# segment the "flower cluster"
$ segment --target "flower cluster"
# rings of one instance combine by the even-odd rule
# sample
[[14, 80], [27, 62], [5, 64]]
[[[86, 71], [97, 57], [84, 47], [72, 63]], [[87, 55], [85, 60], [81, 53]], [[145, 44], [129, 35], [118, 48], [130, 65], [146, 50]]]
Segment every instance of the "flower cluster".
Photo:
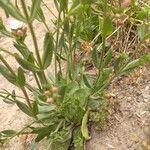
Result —
[[47, 98], [47, 103], [49, 104], [53, 104], [55, 100], [58, 96], [59, 90], [57, 87], [54, 86], [50, 88], [50, 90], [45, 91], [44, 94]]

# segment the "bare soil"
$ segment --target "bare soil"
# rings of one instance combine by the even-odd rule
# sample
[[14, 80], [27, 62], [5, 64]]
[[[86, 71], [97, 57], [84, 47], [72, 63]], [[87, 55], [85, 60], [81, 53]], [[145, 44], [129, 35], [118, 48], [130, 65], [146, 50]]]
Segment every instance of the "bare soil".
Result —
[[[150, 101], [149, 103], [150, 97], [150, 66], [148, 66], [137, 70], [132, 73], [128, 77], [124, 77], [114, 80], [110, 86], [109, 86], [108, 90], [112, 96], [110, 100], [114, 108], [112, 114], [113, 114], [108, 124], [108, 129], [104, 131], [96, 131], [93, 126], [91, 129], [91, 135], [92, 139], [87, 143], [87, 150], [112, 150], [110, 149], [118, 150], [141, 150], [143, 149], [148, 150], [143, 146], [150, 137]], [[27, 116], [18, 109], [16, 105], [6, 105], [0, 98], [0, 130], [8, 129], [12, 129], [19, 130], [27, 124], [31, 120]], [[5, 150], [26, 150], [33, 137], [29, 136], [22, 136], [14, 138], [5, 148], [0, 148], [0, 149]], [[39, 47], [42, 48], [42, 44], [46, 30], [45, 27], [38, 22], [35, 21], [35, 26]], [[1, 35], [0, 36], [0, 46], [12, 51], [16, 51], [12, 44], [11, 40]], [[5, 88], [11, 91], [14, 89], [21, 94], [21, 92], [15, 87], [9, 83], [0, 75], [0, 89]], [[5, 54], [4, 55], [8, 62], [12, 65], [14, 70], [16, 71], [18, 66], [13, 58]], [[32, 41], [30, 35], [26, 41], [30, 48], [33, 49]], [[51, 28], [50, 19], [53, 18], [51, 14], [44, 9], [49, 16], [49, 20], [47, 22]], [[32, 81], [32, 77], [29, 72], [27, 74], [28, 78], [31, 83]], [[0, 11], [0, 16], [6, 20], [1, 9]], [[49, 2], [50, 7], [53, 8], [53, 3]], [[39, 146], [38, 150], [43, 150], [45, 149]], [[48, 4], [48, 0], [46, 1]]]

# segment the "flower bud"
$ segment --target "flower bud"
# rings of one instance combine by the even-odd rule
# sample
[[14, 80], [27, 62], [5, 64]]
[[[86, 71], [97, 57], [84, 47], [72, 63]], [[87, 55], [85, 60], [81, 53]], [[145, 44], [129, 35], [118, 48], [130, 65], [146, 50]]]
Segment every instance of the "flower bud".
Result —
[[48, 97], [51, 96], [51, 92], [49, 91], [44, 91], [44, 95]]
[[53, 104], [54, 103], [54, 99], [52, 98], [48, 98], [47, 101], [48, 104]]
[[17, 36], [20, 37], [22, 37], [24, 35], [23, 31], [19, 29], [17, 32]]
[[128, 8], [130, 6], [131, 2], [131, 0], [123, 0], [122, 5], [124, 8]]
[[59, 91], [57, 87], [52, 87], [51, 90], [52, 93], [55, 94], [59, 92], [57, 91]]
[[27, 31], [27, 27], [25, 26], [22, 27], [22, 31], [25, 35]]

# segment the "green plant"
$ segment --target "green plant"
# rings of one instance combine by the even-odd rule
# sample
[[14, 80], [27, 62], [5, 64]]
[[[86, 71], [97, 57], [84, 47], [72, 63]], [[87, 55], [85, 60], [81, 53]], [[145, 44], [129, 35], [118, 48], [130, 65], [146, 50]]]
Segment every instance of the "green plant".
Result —
[[[85, 142], [90, 139], [89, 126], [89, 122], [94, 122], [102, 128], [106, 121], [109, 114], [108, 110], [109, 104], [106, 98], [106, 89], [110, 82], [117, 76], [127, 74], [133, 69], [150, 61], [150, 54], [146, 54], [136, 59], [131, 59], [128, 53], [122, 52], [116, 54], [107, 41], [109, 37], [116, 34], [117, 30], [114, 25], [112, 19], [112, 14], [128, 12], [130, 17], [130, 10], [137, 20], [137, 11], [133, 1], [132, 7], [128, 10], [121, 7], [116, 8], [115, 5], [107, 0], [98, 1], [98, 0], [91, 1], [87, 0], [72, 0], [70, 5], [68, 0], [54, 0], [57, 13], [53, 22], [55, 26], [54, 30], [50, 30], [46, 22], [46, 19], [42, 10], [41, 4], [47, 5], [41, 0], [32, 0], [32, 5], [27, 7], [25, 1], [21, 0], [21, 8], [16, 2], [16, 6], [12, 4], [9, 0], [0, 0], [0, 6], [11, 16], [27, 24], [33, 40], [33, 44], [35, 49], [35, 54], [31, 51], [25, 41], [27, 36], [26, 27], [22, 26], [8, 31], [2, 21], [0, 23], [0, 31], [9, 38], [14, 39], [14, 46], [18, 52], [14, 53], [0, 47], [0, 50], [14, 57], [20, 66], [16, 73], [3, 57], [0, 53], [0, 59], [2, 63], [0, 65], [0, 73], [10, 82], [20, 88], [24, 95], [23, 97], [17, 95], [15, 91], [10, 92], [6, 90], [0, 92], [0, 95], [5, 103], [15, 103], [24, 113], [33, 118], [34, 121], [19, 132], [12, 130], [5, 130], [0, 132], [0, 141], [2, 144], [15, 136], [23, 134], [33, 134], [37, 135], [35, 139], [30, 145], [34, 147], [38, 142], [47, 137], [48, 141], [47, 150], [52, 149], [60, 150], [61, 149], [85, 149]], [[37, 41], [36, 34], [33, 27], [33, 21], [36, 19], [42, 23], [43, 23], [47, 30], [43, 44], [43, 48], [42, 55], [40, 55], [39, 47]], [[36, 88], [28, 83], [25, 76], [25, 70], [31, 71], [37, 85]], [[150, 33], [144, 33], [142, 28], [139, 31], [143, 41], [148, 40]], [[48, 71], [50, 68], [52, 61], [54, 61], [55, 72], [51, 75]], [[32, 100], [28, 95], [29, 91], [34, 96]], [[91, 65], [94, 71], [94, 75], [90, 73]], [[34, 126], [34, 124], [39, 124], [39, 127]], [[48, 9], [53, 15], [55, 14]], [[19, 11], [22, 7], [23, 11]], [[143, 24], [142, 25], [147, 26], [147, 24]]]

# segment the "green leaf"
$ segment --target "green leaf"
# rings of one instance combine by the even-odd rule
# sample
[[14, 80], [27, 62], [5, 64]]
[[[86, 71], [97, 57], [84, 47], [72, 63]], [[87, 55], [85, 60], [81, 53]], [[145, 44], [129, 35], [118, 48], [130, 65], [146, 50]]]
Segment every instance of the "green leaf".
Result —
[[21, 110], [26, 114], [27, 114], [27, 115], [32, 117], [33, 115], [31, 109], [24, 103], [17, 100], [16, 103], [17, 105], [20, 109]]
[[12, 130], [4, 130], [0, 132], [6, 136], [10, 137], [17, 133], [16, 131]]
[[59, 1], [60, 7], [60, 11], [67, 10], [68, 8], [68, 0], [61, 0]]
[[25, 19], [21, 13], [20, 10], [15, 7], [10, 1], [11, 0], [0, 0], [0, 7], [6, 11], [6, 12], [12, 16], [17, 19], [25, 22]]
[[87, 110], [84, 116], [82, 121], [81, 130], [82, 134], [85, 139], [85, 140], [89, 140], [90, 138], [87, 124], [88, 123], [89, 111], [90, 110]]
[[130, 62], [121, 70], [121, 74], [127, 73], [131, 71], [135, 68], [139, 66], [146, 64], [144, 63], [149, 63], [150, 61], [150, 54], [147, 54], [138, 59], [134, 60]]
[[108, 52], [105, 57], [102, 63], [102, 68], [106, 68], [109, 63], [111, 62], [112, 56], [112, 51], [111, 50], [109, 51]]
[[105, 37], [110, 34], [112, 33], [113, 29], [112, 20], [108, 17], [107, 16], [104, 20], [103, 24], [102, 35], [104, 37]]
[[[40, 141], [44, 138], [50, 134], [50, 130], [49, 127], [45, 127], [38, 130], [38, 135], [35, 140], [35, 142], [39, 142]], [[33, 132], [34, 134], [34, 131]]]
[[83, 74], [83, 80], [85, 84], [88, 88], [92, 88], [92, 83], [91, 79], [93, 78], [89, 77], [91, 76], [87, 74]]
[[45, 18], [42, 8], [39, 8], [37, 11], [37, 15], [35, 17], [38, 21], [43, 22], [44, 21], [45, 23]]
[[31, 55], [32, 52], [30, 52], [26, 44], [22, 42], [17, 41], [19, 42], [15, 43], [14, 41], [14, 44], [13, 44], [16, 49], [20, 52], [25, 59], [28, 59], [29, 55]]
[[19, 67], [18, 70], [17, 82], [20, 87], [21, 87], [25, 86], [26, 81], [23, 69]]
[[40, 113], [48, 113], [56, 109], [56, 106], [55, 105], [52, 105], [48, 106], [38, 106], [39, 112]]
[[43, 54], [42, 59], [43, 68], [45, 69], [51, 64], [53, 53], [54, 48], [53, 37], [51, 33], [46, 33], [44, 41], [44, 50]]
[[79, 126], [78, 128], [74, 129], [73, 136], [73, 143], [76, 150], [84, 150], [84, 140], [81, 132], [81, 128]]
[[72, 16], [77, 15], [81, 13], [83, 9], [83, 5], [81, 4], [80, 4], [76, 6], [69, 11], [68, 16]]
[[39, 111], [38, 109], [38, 105], [36, 101], [34, 101], [33, 104], [33, 113], [35, 117], [37, 115]]
[[116, 60], [114, 64], [114, 72], [116, 75], [120, 73], [121, 70], [124, 65], [124, 63], [128, 57], [127, 58], [127, 54], [123, 53], [121, 54], [120, 55]]
[[112, 71], [112, 69], [108, 68], [104, 69], [103, 69], [99, 77], [98, 78], [96, 85], [97, 86], [93, 89], [95, 93], [96, 92], [97, 92], [105, 87], [106, 87], [109, 82], [109, 78]]
[[11, 74], [9, 70], [4, 66], [0, 64], [0, 73], [11, 83], [17, 85], [16, 78], [15, 76]]
[[59, 5], [57, 0], [54, 0], [55, 7], [59, 13], [60, 10]]
[[4, 35], [9, 36], [7, 37], [12, 37], [11, 33], [8, 31], [7, 30], [4, 25], [2, 19], [0, 17], [0, 32]]
[[97, 49], [94, 48], [92, 54], [92, 59], [96, 68], [99, 68], [100, 64], [100, 59], [99, 54], [97, 50]]
[[26, 60], [21, 58], [18, 54], [15, 54], [15, 57], [17, 61], [24, 69], [34, 72], [38, 72], [41, 70], [39, 68], [32, 63]]
[[142, 26], [141, 24], [138, 28], [138, 34], [140, 39], [143, 40], [144, 40], [144, 39], [147, 34], [146, 26], [142, 24]]
[[40, 8], [40, 6], [41, 0], [32, 0], [32, 4], [31, 11], [30, 19], [33, 20], [37, 14], [37, 13]]

